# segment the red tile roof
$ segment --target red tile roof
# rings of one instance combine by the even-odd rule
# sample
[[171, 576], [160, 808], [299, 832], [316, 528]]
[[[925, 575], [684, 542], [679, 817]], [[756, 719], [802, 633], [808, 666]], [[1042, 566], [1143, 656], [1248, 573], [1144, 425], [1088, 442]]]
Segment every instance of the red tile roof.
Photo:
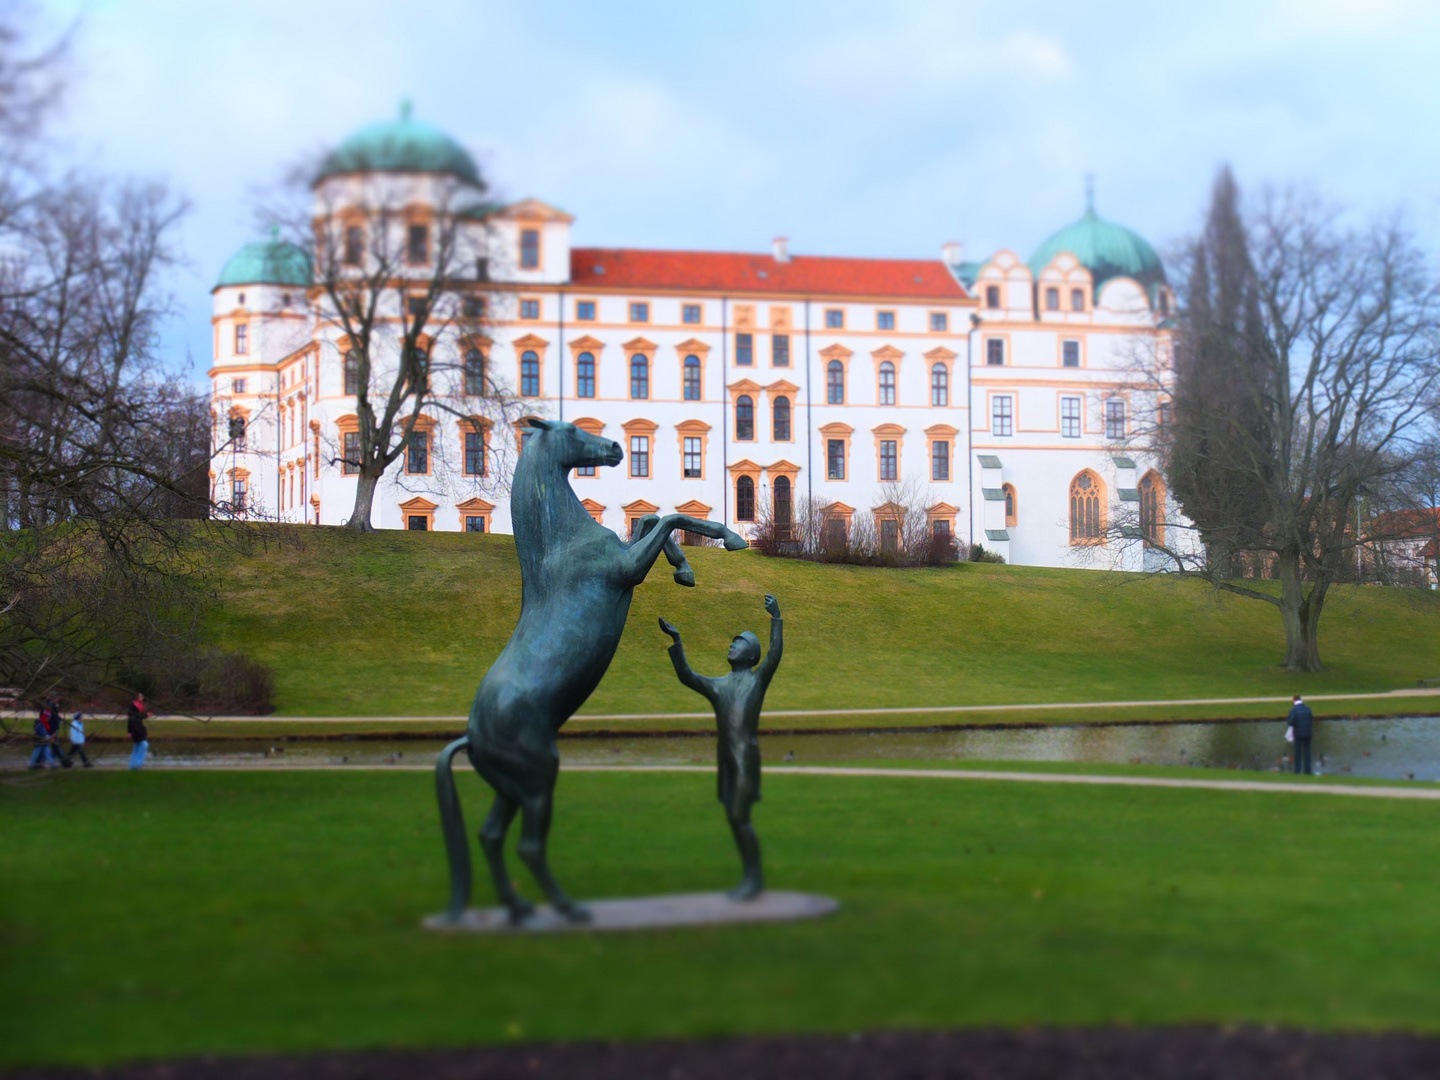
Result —
[[770, 255], [738, 253], [589, 248], [576, 248], [571, 251], [571, 279], [574, 286], [613, 289], [785, 294], [824, 297], [857, 296], [951, 301], [964, 301], [970, 296], [939, 259], [925, 260], [793, 256], [788, 262], [778, 262]]

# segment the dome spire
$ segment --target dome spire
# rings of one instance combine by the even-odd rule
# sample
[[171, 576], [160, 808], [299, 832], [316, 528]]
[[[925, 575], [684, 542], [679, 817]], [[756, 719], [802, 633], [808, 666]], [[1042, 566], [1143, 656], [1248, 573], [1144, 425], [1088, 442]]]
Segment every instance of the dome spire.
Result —
[[407, 122], [411, 119], [413, 108], [413, 103], [408, 97], [401, 99], [399, 107], [399, 114], [401, 122]]
[[1094, 189], [1095, 185], [1093, 173], [1087, 173], [1085, 179], [1085, 199], [1086, 203], [1085, 212], [1085, 216], [1090, 217], [1096, 216], [1094, 205]]

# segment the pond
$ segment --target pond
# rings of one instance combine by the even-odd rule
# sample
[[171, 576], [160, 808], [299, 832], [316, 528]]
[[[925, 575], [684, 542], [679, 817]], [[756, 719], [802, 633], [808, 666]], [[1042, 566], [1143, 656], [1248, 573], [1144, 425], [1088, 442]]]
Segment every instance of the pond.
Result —
[[[1057, 725], [1049, 727], [809, 735], [761, 735], [765, 763], [777, 764], [792, 754], [796, 765], [860, 763], [882, 761], [1030, 761], [1149, 764], [1267, 771], [1288, 766], [1283, 721], [1236, 723], [1173, 723], [1149, 725]], [[1318, 772], [1333, 775], [1440, 782], [1440, 716], [1317, 721], [1313, 751]], [[166, 765], [315, 766], [431, 765], [444, 740], [327, 739], [323, 740], [192, 740], [166, 738], [152, 741], [153, 761]], [[713, 741], [707, 736], [561, 739], [561, 757], [566, 764], [714, 764]], [[0, 747], [0, 768], [22, 767], [31, 749], [28, 738]], [[129, 744], [101, 743], [89, 748], [107, 766], [123, 766], [128, 759]]]

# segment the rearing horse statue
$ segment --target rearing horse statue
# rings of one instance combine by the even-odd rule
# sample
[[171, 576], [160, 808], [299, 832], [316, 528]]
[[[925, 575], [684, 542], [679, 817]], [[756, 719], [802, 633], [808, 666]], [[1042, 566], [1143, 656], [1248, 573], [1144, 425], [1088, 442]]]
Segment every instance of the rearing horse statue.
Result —
[[671, 534], [677, 528], [721, 540], [729, 551], [747, 548], [746, 540], [719, 523], [676, 514], [644, 518], [629, 545], [591, 518], [569, 486], [570, 470], [584, 466], [617, 466], [624, 457], [621, 446], [563, 422], [529, 419], [531, 428], [514, 473], [511, 495], [513, 527], [522, 576], [522, 608], [512, 637], [479, 686], [464, 736], [443, 749], [436, 764], [436, 788], [451, 873], [450, 921], [459, 921], [468, 907], [472, 882], [468, 840], [453, 778], [452, 761], [461, 750], [497, 795], [479, 837], [499, 899], [517, 924], [534, 910], [516, 891], [505, 868], [504, 837], [518, 811], [523, 817], [518, 853], [557, 912], [573, 921], [587, 921], [589, 913], [563, 893], [547, 866], [546, 849], [559, 761], [555, 735], [601, 681], [621, 639], [633, 593], [662, 552], [673, 567], [677, 584], [694, 585], [693, 573]]

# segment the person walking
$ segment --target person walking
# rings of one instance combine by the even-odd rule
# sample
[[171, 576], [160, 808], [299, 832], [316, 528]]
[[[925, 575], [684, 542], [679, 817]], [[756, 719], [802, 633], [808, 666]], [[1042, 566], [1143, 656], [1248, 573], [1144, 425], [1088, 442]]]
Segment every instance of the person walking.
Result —
[[33, 727], [34, 745], [28, 764], [28, 769], [55, 768], [55, 763], [52, 753], [52, 739], [48, 722], [48, 704], [41, 708]]
[[134, 745], [129, 768], [135, 770], [142, 768], [148, 753], [148, 730], [144, 722], [151, 715], [146, 707], [143, 693], [137, 693], [128, 708], [127, 731]]
[[1297, 693], [1292, 700], [1292, 706], [1287, 719], [1290, 731], [1293, 736], [1294, 754], [1294, 773], [1312, 774], [1311, 749], [1313, 730], [1313, 713]]
[[84, 718], [82, 712], [76, 712], [68, 724], [68, 734], [70, 747], [62, 763], [66, 767], [70, 767], [75, 757], [79, 757], [85, 768], [90, 768], [93, 764], [88, 757], [85, 750], [86, 736], [84, 726]]

